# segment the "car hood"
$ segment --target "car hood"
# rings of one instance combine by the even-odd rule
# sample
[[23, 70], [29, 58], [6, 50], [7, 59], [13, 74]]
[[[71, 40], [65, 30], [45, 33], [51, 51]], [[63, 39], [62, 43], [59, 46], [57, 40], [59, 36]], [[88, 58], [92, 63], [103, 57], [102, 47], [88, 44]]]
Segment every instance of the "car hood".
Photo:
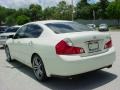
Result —
[[15, 35], [15, 33], [4, 33], [0, 34], [0, 36], [6, 36]]

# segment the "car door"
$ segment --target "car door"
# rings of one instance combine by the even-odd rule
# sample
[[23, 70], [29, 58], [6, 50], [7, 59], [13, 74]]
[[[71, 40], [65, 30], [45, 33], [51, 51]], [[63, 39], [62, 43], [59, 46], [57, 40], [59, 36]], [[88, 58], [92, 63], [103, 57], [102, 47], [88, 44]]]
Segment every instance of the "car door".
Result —
[[22, 38], [19, 42], [20, 42], [19, 51], [20, 54], [20, 58], [22, 61], [23, 62], [28, 65], [29, 65], [30, 62], [31, 64], [31, 57], [34, 52], [34, 43], [35, 39], [37, 39], [41, 34], [43, 30], [42, 29], [39, 25], [33, 24], [28, 24], [30, 25], [26, 25], [26, 29], [24, 31], [24, 37], [26, 38]]
[[21, 61], [21, 54], [22, 56], [21, 51], [20, 49], [24, 50], [21, 46], [21, 42], [25, 37], [24, 36], [24, 32], [26, 29], [26, 25], [22, 27], [16, 32], [16, 33], [14, 37], [12, 43], [12, 47], [11, 45], [12, 49], [12, 52], [13, 50], [12, 55], [14, 55], [14, 58]]

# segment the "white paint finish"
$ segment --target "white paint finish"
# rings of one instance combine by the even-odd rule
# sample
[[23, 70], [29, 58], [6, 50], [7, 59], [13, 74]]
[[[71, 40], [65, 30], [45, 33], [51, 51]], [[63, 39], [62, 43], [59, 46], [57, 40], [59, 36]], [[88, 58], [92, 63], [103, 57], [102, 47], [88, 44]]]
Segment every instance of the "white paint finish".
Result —
[[5, 56], [4, 49], [0, 49], [0, 90], [36, 90], [119, 90], [120, 88], [120, 69], [119, 71], [120, 63], [120, 39], [119, 41], [120, 36], [120, 32], [111, 32], [111, 33], [113, 40], [113, 45], [115, 46], [116, 50], [116, 60], [114, 63], [112, 68], [108, 69], [104, 69], [100, 71], [89, 73], [84, 74], [80, 76], [77, 78], [70, 79], [60, 78], [52, 78], [48, 81], [43, 83], [42, 82], [38, 82], [35, 78], [31, 69], [20, 63], [15, 61], [11, 63], [6, 62], [6, 58]]
[[[33, 22], [28, 24], [36, 24], [42, 26], [42, 27], [44, 30], [40, 37], [38, 38], [32, 38], [14, 39], [9, 39], [7, 42], [7, 44], [10, 50], [12, 58], [17, 60], [31, 67], [31, 60], [32, 54], [37, 53], [41, 58], [44, 64], [47, 75], [49, 77], [52, 75], [59, 75], [63, 76], [74, 75], [78, 74], [83, 73], [97, 69], [98, 69], [105, 66], [111, 65], [115, 59], [115, 51], [113, 47], [111, 49], [107, 50], [104, 49], [104, 46], [107, 41], [109, 41], [110, 37], [109, 33], [103, 33], [96, 31], [89, 31], [72, 33], [60, 34], [54, 34], [52, 30], [51, 30], [43, 24], [49, 23], [60, 22], [69, 22], [67, 21], [59, 21], [49, 20], [51, 21], [47, 21]], [[55, 47], [57, 43], [66, 38], [68, 38], [73, 42], [73, 46], [79, 45], [77, 44], [80, 43], [80, 47], [82, 47], [85, 49], [86, 53], [82, 55], [70, 55], [72, 56], [66, 55], [62, 56], [56, 55]], [[92, 40], [103, 40], [103, 43], [99, 43], [101, 50], [101, 51], [97, 53], [89, 54], [87, 51], [88, 49], [86, 45], [85, 46], [85, 42], [90, 41]], [[33, 43], [30, 45], [31, 41]], [[96, 37], [95, 39], [93, 38]]]

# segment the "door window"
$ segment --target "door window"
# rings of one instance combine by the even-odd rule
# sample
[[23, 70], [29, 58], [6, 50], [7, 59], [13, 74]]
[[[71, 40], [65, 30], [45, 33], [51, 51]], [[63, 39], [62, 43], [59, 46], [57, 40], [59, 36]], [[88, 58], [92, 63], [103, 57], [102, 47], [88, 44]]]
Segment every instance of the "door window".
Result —
[[41, 27], [37, 25], [28, 25], [27, 28], [24, 33], [26, 38], [36, 38], [40, 36], [42, 32], [43, 31]]
[[24, 38], [24, 33], [27, 27], [26, 25], [22, 27], [21, 27], [16, 33], [14, 37], [14, 39], [23, 38]]
[[41, 27], [37, 25], [29, 24], [30, 25], [26, 25], [22, 27], [19, 29], [14, 37], [14, 39], [23, 38], [36, 38], [40, 36], [43, 30]]

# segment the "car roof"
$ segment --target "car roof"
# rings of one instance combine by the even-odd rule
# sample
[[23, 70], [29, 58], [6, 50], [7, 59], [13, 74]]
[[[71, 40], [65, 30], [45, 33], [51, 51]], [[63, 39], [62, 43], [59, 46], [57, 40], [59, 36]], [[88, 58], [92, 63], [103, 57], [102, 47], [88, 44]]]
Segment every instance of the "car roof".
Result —
[[102, 25], [108, 25], [106, 24], [99, 24]]
[[27, 24], [41, 24], [39, 23], [44, 24], [52, 23], [65, 22], [71, 22], [73, 21], [61, 20], [43, 20], [45, 21], [41, 21], [31, 22]]

